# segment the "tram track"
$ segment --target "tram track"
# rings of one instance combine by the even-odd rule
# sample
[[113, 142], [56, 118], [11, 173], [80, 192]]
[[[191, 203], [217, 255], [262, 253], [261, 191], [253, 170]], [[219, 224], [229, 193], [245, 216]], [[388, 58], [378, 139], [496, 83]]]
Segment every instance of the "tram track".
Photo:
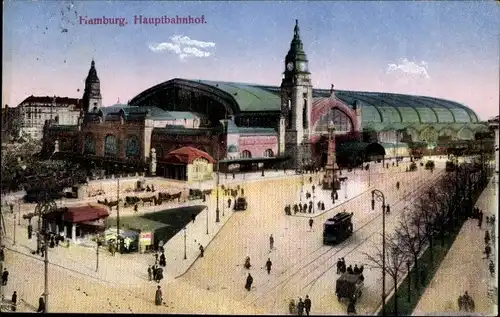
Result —
[[[282, 291], [298, 274], [302, 273], [309, 268], [313, 268], [303, 276], [307, 276], [326, 263], [332, 258], [336, 256], [341, 252], [348, 250], [344, 257], [350, 254], [362, 245], [375, 234], [379, 231], [376, 231], [371, 234], [349, 250], [349, 241], [350, 239], [343, 241], [340, 245], [329, 247], [328, 249], [316, 254], [314, 254], [326, 247], [322, 245], [305, 256], [313, 258], [306, 263], [299, 261], [281, 273], [283, 274], [287, 272], [294, 271], [269, 289], [260, 293], [255, 297], [248, 299], [248, 294], [243, 300], [249, 304], [253, 304], [263, 297], [277, 290]], [[417, 196], [413, 200], [419, 196], [418, 194], [415, 195], [415, 191], [419, 192], [421, 188], [432, 185], [433, 182], [429, 182], [429, 179], [424, 179], [415, 190], [412, 190], [405, 194], [391, 206], [396, 206], [402, 202], [406, 202], [410, 196], [414, 195]], [[368, 226], [376, 221], [381, 215], [380, 213], [363, 224], [354, 231], [353, 234], [361, 231]], [[330, 266], [305, 286], [301, 289], [307, 288], [309, 286], [313, 287], [317, 280], [318, 280], [336, 264]], [[436, 175], [430, 179], [434, 180], [437, 179], [443, 172], [434, 174]], [[277, 297], [274, 298], [273, 307], [276, 305]], [[296, 268], [297, 263], [300, 263], [300, 267]], [[403, 210], [395, 214], [399, 215]], [[319, 260], [321, 264], [317, 264]], [[336, 251], [332, 253], [333, 249]]]

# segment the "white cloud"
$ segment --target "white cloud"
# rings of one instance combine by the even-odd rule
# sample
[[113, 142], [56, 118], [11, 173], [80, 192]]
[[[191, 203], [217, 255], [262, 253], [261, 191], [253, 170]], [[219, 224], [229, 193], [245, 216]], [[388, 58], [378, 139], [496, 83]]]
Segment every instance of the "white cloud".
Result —
[[203, 58], [208, 57], [213, 55], [213, 50], [216, 45], [214, 42], [205, 42], [192, 39], [187, 36], [179, 35], [175, 35], [170, 38], [171, 42], [166, 42], [153, 44], [149, 44], [149, 49], [154, 52], [168, 52], [175, 53], [183, 61], [187, 58], [192, 57]]
[[430, 77], [428, 73], [428, 63], [422, 60], [419, 65], [415, 61], [410, 61], [406, 58], [401, 58], [397, 64], [388, 64], [388, 69], [387, 67], [386, 73], [390, 73], [398, 71], [408, 74], [418, 75], [429, 79]]

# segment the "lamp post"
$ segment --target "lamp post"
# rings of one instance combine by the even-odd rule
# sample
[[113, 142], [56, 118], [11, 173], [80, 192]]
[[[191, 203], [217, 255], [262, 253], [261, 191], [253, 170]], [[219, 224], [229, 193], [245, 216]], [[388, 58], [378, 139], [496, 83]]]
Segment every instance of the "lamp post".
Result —
[[187, 248], [187, 242], [186, 244], [187, 238], [187, 228], [185, 227], [183, 228], [184, 234], [184, 260], [188, 259], [187, 258], [186, 250]]
[[13, 245], [16, 245], [16, 232], [17, 224], [16, 219], [16, 215], [14, 212], [14, 224], [13, 239]]
[[220, 172], [219, 167], [220, 169], [220, 152], [221, 134], [226, 131], [225, 130], [226, 123], [227, 119], [220, 120], [221, 124], [217, 139], [217, 170], [216, 187], [217, 185], [216, 192], [216, 222], [220, 222], [220, 218], [219, 216], [220, 212], [219, 207], [219, 184], [220, 178], [219, 176]]
[[[117, 190], [116, 194], [117, 200], [117, 242], [120, 235], [120, 206], [119, 202], [120, 198], [120, 178], [117, 174]], [[115, 171], [116, 173], [117, 165], [117, 164], [115, 164]]]
[[[45, 274], [44, 283], [45, 284], [44, 289], [45, 312], [48, 312], [48, 294], [49, 296], [48, 287], [48, 262], [49, 264], [48, 256], [49, 250], [48, 245], [48, 241], [49, 225], [48, 220], [44, 216], [52, 211], [57, 210], [57, 205], [53, 200], [49, 198], [48, 193], [45, 193], [45, 197], [42, 201], [38, 203], [35, 209], [35, 213], [39, 218], [39, 232], [37, 240], [37, 246], [39, 250], [40, 244], [41, 235], [43, 235], [44, 241], [45, 254], [44, 265], [44, 276]], [[43, 232], [40, 224], [43, 217], [44, 219]]]
[[382, 203], [382, 257], [383, 255], [382, 264], [382, 314], [384, 317], [386, 312], [385, 309], [385, 303], [386, 299], [385, 284], [386, 264], [385, 257], [386, 259], [385, 246], [386, 243], [385, 238], [385, 216], [386, 212], [385, 211], [386, 205], [385, 196], [380, 190], [374, 189], [372, 191], [372, 195], [371, 206], [373, 211], [375, 207], [375, 200], [381, 201]]
[[96, 272], [98, 272], [99, 266], [99, 251], [102, 241], [100, 236], [99, 235], [96, 239]]
[[19, 200], [18, 202], [18, 224], [20, 227], [21, 223], [21, 204]]
[[344, 180], [344, 184], [345, 198], [346, 200], [348, 198], [347, 193], [347, 180], [348, 179]]

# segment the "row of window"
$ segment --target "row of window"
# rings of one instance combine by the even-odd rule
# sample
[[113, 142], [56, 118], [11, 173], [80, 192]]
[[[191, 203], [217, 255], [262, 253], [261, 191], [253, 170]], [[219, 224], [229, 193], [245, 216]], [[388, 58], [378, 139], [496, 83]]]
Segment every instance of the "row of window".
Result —
[[[104, 141], [104, 156], [119, 156], [120, 152], [120, 140], [115, 136], [110, 134], [105, 136]], [[125, 157], [140, 157], [140, 148], [141, 150], [139, 139], [134, 135], [130, 135], [125, 141]], [[87, 134], [84, 139], [84, 154], [89, 154], [96, 155], [96, 142], [95, 137], [91, 134]]]

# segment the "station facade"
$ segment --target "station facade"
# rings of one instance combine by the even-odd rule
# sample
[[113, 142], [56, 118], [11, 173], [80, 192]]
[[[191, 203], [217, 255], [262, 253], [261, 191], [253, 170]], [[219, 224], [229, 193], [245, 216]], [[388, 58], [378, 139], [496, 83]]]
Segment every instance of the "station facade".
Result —
[[475, 133], [488, 131], [487, 123], [480, 121], [474, 111], [461, 104], [451, 101], [429, 97], [384, 93], [336, 90], [332, 84], [330, 89], [315, 89], [312, 85], [308, 59], [303, 46], [297, 21], [285, 60], [281, 86], [276, 86], [176, 78], [156, 85], [140, 93], [126, 104], [119, 104], [103, 108], [99, 77], [93, 60], [86, 80], [81, 114], [76, 125], [64, 125], [54, 120], [47, 121], [44, 130], [44, 148], [47, 153], [57, 152], [61, 155], [87, 157], [95, 164], [124, 168], [148, 170], [151, 174], [167, 175], [170, 153], [183, 147], [194, 148], [209, 155], [226, 168], [238, 165], [243, 169], [256, 164], [299, 168], [304, 165], [325, 166], [329, 128], [333, 122], [338, 164], [354, 164], [373, 157], [409, 156], [414, 148], [437, 152], [451, 146], [461, 146], [474, 140]]

